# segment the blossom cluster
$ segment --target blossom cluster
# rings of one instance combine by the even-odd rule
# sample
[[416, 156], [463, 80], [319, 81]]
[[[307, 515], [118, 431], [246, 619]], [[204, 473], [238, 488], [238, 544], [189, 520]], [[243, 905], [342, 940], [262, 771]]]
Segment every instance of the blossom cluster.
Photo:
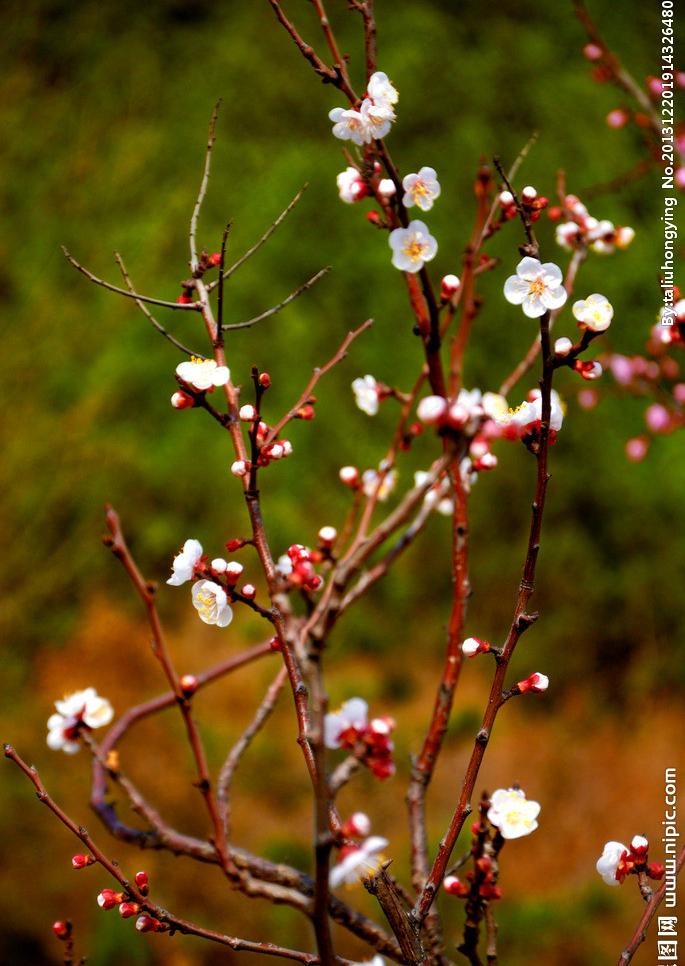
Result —
[[368, 714], [368, 705], [365, 700], [356, 697], [345, 701], [337, 711], [326, 714], [324, 722], [324, 744], [329, 749], [343, 748], [353, 753], [379, 780], [393, 776], [395, 769], [392, 754], [394, 746], [390, 737], [395, 727], [395, 721], [387, 716], [374, 718], [369, 721]]
[[384, 72], [377, 71], [369, 78], [366, 95], [363, 99], [358, 110], [354, 109], [335, 108], [329, 112], [329, 117], [333, 124], [332, 134], [342, 140], [348, 140], [361, 147], [387, 135], [396, 117], [394, 107], [398, 100], [398, 93]]
[[338, 861], [331, 869], [329, 879], [330, 888], [334, 889], [341, 885], [354, 886], [364, 878], [374, 873], [384, 861], [383, 850], [390, 844], [386, 838], [370, 835], [371, 823], [367, 815], [357, 811], [342, 826], [341, 833], [345, 841], [338, 854]]
[[626, 226], [615, 226], [613, 222], [606, 219], [599, 220], [595, 217], [590, 215], [586, 207], [577, 196], [570, 194], [564, 197], [564, 205], [550, 208], [548, 213], [551, 220], [559, 222], [556, 229], [556, 240], [559, 245], [568, 251], [586, 247], [599, 254], [610, 254], [616, 249], [626, 249], [636, 236], [633, 228]]
[[238, 561], [228, 561], [221, 556], [210, 560], [203, 552], [202, 544], [197, 539], [190, 539], [185, 542], [180, 553], [175, 556], [172, 565], [172, 574], [166, 583], [172, 586], [180, 586], [191, 580], [196, 580], [191, 589], [192, 603], [203, 623], [224, 627], [228, 626], [233, 618], [233, 611], [228, 600], [239, 598], [245, 600], [252, 600], [256, 593], [253, 584], [244, 584], [238, 592], [236, 585], [244, 569]]
[[[315, 564], [323, 560], [323, 553], [318, 550], [313, 550], [301, 544], [292, 544], [279, 559], [276, 566], [277, 570], [287, 581], [290, 588], [300, 588], [306, 591], [317, 591], [321, 586], [323, 581], [321, 576], [315, 573]], [[329, 538], [328, 534], [321, 535], [320, 530], [320, 538], [326, 544]]]

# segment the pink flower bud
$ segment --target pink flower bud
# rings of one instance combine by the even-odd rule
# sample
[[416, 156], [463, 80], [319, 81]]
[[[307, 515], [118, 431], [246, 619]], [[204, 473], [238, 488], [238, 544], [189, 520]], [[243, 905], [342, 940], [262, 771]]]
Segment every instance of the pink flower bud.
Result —
[[574, 370], [584, 379], [591, 381], [595, 380], [601, 377], [603, 369], [600, 363], [596, 360], [583, 361], [576, 359], [573, 365]]
[[473, 463], [474, 470], [479, 471], [487, 471], [495, 469], [498, 464], [498, 458], [493, 452], [487, 452]]
[[524, 202], [529, 203], [533, 201], [537, 198], [538, 194], [537, 190], [535, 187], [528, 185], [523, 188], [521, 192], [521, 197]]
[[608, 126], [615, 129], [619, 129], [625, 126], [629, 120], [629, 115], [627, 111], [621, 108], [617, 108], [609, 112], [606, 118], [606, 122]]
[[246, 404], [241, 406], [239, 410], [239, 417], [241, 421], [250, 422], [254, 421], [257, 416], [257, 412], [254, 406], [250, 404]]
[[479, 653], [487, 653], [490, 649], [490, 644], [486, 641], [473, 637], [468, 637], [462, 644], [462, 651], [466, 657], [473, 657]]
[[685, 403], [685, 383], [677, 383], [673, 388], [673, 394], [674, 398], [677, 402], [681, 404]]
[[342, 835], [347, 838], [365, 838], [369, 836], [371, 828], [371, 822], [369, 818], [365, 813], [359, 812], [355, 812], [343, 825], [341, 829]]
[[256, 595], [256, 588], [251, 584], [250, 583], [243, 585], [240, 592], [243, 597], [252, 600]]
[[470, 415], [469, 411], [463, 404], [456, 402], [449, 406], [447, 414], [447, 421], [451, 427], [458, 429], [462, 428], [469, 421]]
[[237, 460], [232, 463], [230, 470], [232, 474], [237, 477], [243, 477], [247, 474], [249, 469], [249, 465], [248, 461], [244, 460]]
[[457, 292], [460, 287], [460, 280], [455, 274], [448, 274], [443, 277], [441, 281], [441, 298], [444, 300], [448, 300]]
[[671, 427], [671, 415], [666, 407], [658, 403], [654, 403], [648, 407], [645, 413], [645, 422], [650, 431], [657, 434], [667, 432]]
[[598, 45], [594, 43], [587, 43], [583, 49], [583, 53], [586, 58], [591, 61], [596, 61], [602, 58], [603, 54], [602, 48]]
[[105, 910], [109, 910], [120, 904], [124, 899], [124, 894], [121, 892], [117, 892], [109, 888], [105, 888], [97, 895], [97, 902], [100, 907]]
[[632, 838], [630, 846], [631, 850], [636, 856], [645, 857], [647, 853], [649, 845], [647, 838], [643, 836], [637, 835]]
[[436, 425], [443, 421], [448, 409], [448, 405], [447, 400], [439, 396], [429, 396], [422, 399], [417, 406], [417, 415], [420, 421], [428, 425]]
[[359, 482], [359, 472], [357, 468], [352, 466], [345, 466], [340, 469], [339, 474], [340, 481], [345, 485], [355, 489]]
[[549, 678], [545, 675], [536, 671], [524, 680], [517, 683], [517, 687], [521, 693], [531, 692], [532, 693], [541, 693], [547, 690], [549, 683]]
[[135, 926], [139, 932], [154, 932], [159, 931], [159, 926], [161, 925], [157, 920], [146, 914], [138, 916]]
[[244, 568], [243, 565], [236, 561], [231, 561], [226, 564], [225, 576], [229, 583], [235, 583], [243, 572]]
[[72, 926], [70, 922], [66, 921], [55, 921], [52, 926], [53, 933], [59, 940], [65, 941], [70, 938], [72, 930]]
[[468, 895], [470, 890], [468, 885], [460, 880], [457, 876], [449, 875], [443, 879], [443, 888], [446, 893], [460, 898], [464, 898]]
[[649, 447], [649, 441], [644, 437], [635, 437], [628, 440], [625, 446], [626, 457], [633, 462], [640, 462], [646, 457]]
[[[196, 692], [199, 684], [198, 679], [193, 674], [184, 674], [179, 680], [179, 686], [184, 697], [189, 698]], [[136, 877], [136, 883], [137, 881], [137, 875]]]
[[318, 533], [318, 538], [321, 543], [326, 546], [331, 546], [337, 538], [337, 530], [331, 526], [323, 526]]
[[182, 391], [176, 391], [171, 397], [171, 404], [173, 408], [178, 409], [192, 408], [195, 404], [193, 397]]
[[513, 195], [509, 190], [504, 190], [499, 194], [498, 199], [500, 205], [504, 208], [510, 207], [515, 204], [515, 200]]
[[265, 389], [268, 389], [271, 385], [271, 378], [268, 372], [260, 373], [258, 381], [260, 386]]
[[119, 913], [122, 918], [126, 919], [138, 914], [140, 910], [140, 906], [138, 903], [126, 901], [121, 903], [119, 906]]
[[93, 856], [85, 854], [77, 854], [72, 857], [71, 864], [74, 869], [81, 869], [91, 865], [96, 861]]

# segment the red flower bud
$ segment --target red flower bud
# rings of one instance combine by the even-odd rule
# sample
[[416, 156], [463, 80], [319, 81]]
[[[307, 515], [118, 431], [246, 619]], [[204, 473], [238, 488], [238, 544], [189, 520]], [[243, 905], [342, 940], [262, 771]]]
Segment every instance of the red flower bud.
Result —
[[188, 294], [182, 293], [177, 297], [176, 302], [178, 304], [191, 304], [193, 300]]
[[212, 267], [220, 266], [221, 260], [221, 252], [216, 252], [211, 254], [208, 258], [208, 265]]
[[665, 873], [665, 868], [663, 864], [656, 862], [647, 864], [646, 873], [648, 877], [657, 880], [662, 879]]
[[55, 921], [52, 926], [52, 930], [56, 937], [62, 941], [66, 941], [70, 938], [72, 930], [72, 924], [68, 921]]
[[[189, 674], [184, 674], [179, 680], [179, 686], [184, 697], [189, 698], [196, 692], [199, 683], [195, 675]], [[146, 873], [138, 873], [136, 876], [136, 883], [138, 875], [146, 875]]]
[[74, 869], [81, 869], [93, 864], [95, 860], [91, 855], [83, 854], [77, 854], [72, 857], [71, 864]]
[[147, 872], [143, 870], [136, 873], [134, 879], [135, 882], [138, 888], [143, 895], [147, 895], [149, 890], [149, 877]]
[[246, 541], [241, 538], [235, 538], [227, 541], [225, 545], [229, 552], [235, 552], [245, 546]]
[[123, 902], [124, 898], [124, 894], [121, 892], [117, 892], [109, 888], [105, 888], [98, 894], [97, 899], [98, 904], [102, 909], [107, 910], [111, 909]]
[[271, 378], [268, 372], [262, 372], [259, 376], [259, 384], [262, 388], [267, 389], [271, 386]]
[[443, 882], [443, 887], [446, 893], [461, 898], [467, 897], [469, 893], [469, 888], [467, 884], [463, 882], [456, 876], [446, 876]]
[[133, 902], [127, 901], [121, 903], [119, 906], [119, 913], [122, 918], [126, 919], [138, 914], [140, 910], [140, 904]]

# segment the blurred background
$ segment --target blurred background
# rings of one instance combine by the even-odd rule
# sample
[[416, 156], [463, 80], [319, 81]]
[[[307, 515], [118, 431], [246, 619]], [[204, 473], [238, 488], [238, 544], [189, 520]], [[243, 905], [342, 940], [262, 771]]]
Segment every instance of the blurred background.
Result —
[[[226, 440], [203, 413], [170, 409], [178, 351], [158, 336], [132, 303], [91, 285], [63, 260], [60, 243], [99, 276], [118, 282], [112, 251], [121, 251], [138, 290], [174, 301], [187, 271], [187, 227], [202, 171], [208, 119], [217, 98], [223, 98], [211, 180], [197, 241], [213, 252], [230, 218], [230, 254], [243, 253], [306, 181], [309, 191], [271, 241], [232, 278], [227, 290], [227, 322], [241, 321], [276, 303], [324, 264], [333, 270], [319, 285], [271, 320], [231, 337], [227, 349], [235, 383], [247, 384], [252, 363], [272, 374], [267, 413], [274, 419], [297, 398], [313, 366], [326, 360], [348, 330], [372, 315], [377, 322], [319, 388], [316, 420], [291, 427], [295, 456], [263, 473], [263, 507], [274, 550], [314, 542], [320, 525], [340, 525], [350, 498], [336, 480], [340, 465], [377, 466], [397, 412], [390, 400], [373, 421], [354, 407], [349, 384], [366, 372], [406, 390], [414, 380], [419, 356], [402, 281], [391, 265], [386, 239], [365, 223], [364, 206], [341, 205], [334, 178], [346, 165], [326, 114], [342, 97], [318, 82], [264, 2], [9, 0], [3, 16], [0, 277], [5, 355], [0, 497], [3, 659], [2, 735], [38, 766], [51, 792], [130, 871], [149, 869], [155, 897], [169, 909], [228, 933], [309, 948], [314, 940], [298, 914], [229, 892], [218, 871], [109, 840], [87, 807], [89, 771], [85, 753], [69, 759], [46, 749], [45, 724], [55, 698], [92, 684], [117, 710], [165, 690], [139, 606], [118, 565], [101, 546], [104, 503], [114, 503], [145, 576], [163, 582], [184, 539], [195, 536], [213, 557], [247, 526]], [[626, 462], [625, 441], [643, 430], [644, 401], [617, 394], [607, 378], [598, 407], [586, 412], [575, 402], [580, 380], [563, 370], [557, 383], [570, 408], [555, 448], [535, 605], [542, 617], [516, 653], [511, 680], [544, 670], [553, 682], [545, 698], [510, 703], [498, 722], [478, 787], [492, 789], [518, 782], [543, 808], [535, 835], [507, 846], [502, 857], [503, 900], [497, 908], [501, 962], [589, 966], [615, 961], [643, 911], [634, 881], [611, 891], [593, 869], [605, 841], [646, 834], [659, 861], [664, 768], [682, 763], [678, 724], [683, 692], [685, 462], [678, 434], [658, 439], [643, 464]], [[402, 173], [434, 166], [443, 194], [426, 219], [441, 245], [430, 274], [458, 273], [473, 216], [472, 182], [480, 159], [498, 154], [508, 167], [534, 130], [540, 134], [518, 180], [553, 198], [558, 169], [566, 169], [569, 190], [579, 194], [632, 168], [645, 154], [636, 129], [610, 130], [604, 117], [624, 101], [618, 91], [593, 82], [571, 5], [505, 0], [487, 9], [475, 2], [377, 0], [379, 63], [399, 88], [398, 120], [387, 142]], [[398, 775], [382, 785], [361, 774], [341, 797], [342, 812], [363, 809], [388, 839], [398, 876], [407, 875], [403, 790], [432, 705], [449, 605], [449, 523], [438, 517], [397, 568], [335, 631], [328, 656], [332, 706], [355, 694], [368, 698], [373, 713], [395, 715]], [[97, 870], [71, 871], [76, 842], [36, 801], [28, 782], [7, 764], [3, 770], [0, 961], [10, 964], [61, 962], [49, 925], [61, 917], [75, 921], [77, 950], [93, 966], [226, 963], [239, 956], [192, 939], [137, 935], [131, 923], [98, 911], [94, 896], [109, 883]], [[525, 547], [535, 463], [522, 446], [499, 445], [500, 467], [480, 480], [472, 495], [472, 584], [467, 633], [501, 642], [508, 628]], [[591, 213], [637, 229], [627, 252], [587, 259], [578, 296], [600, 291], [611, 299], [616, 315], [605, 344], [627, 354], [641, 351], [660, 304], [661, 188], [657, 173], [588, 202]], [[289, 699], [285, 693], [268, 730], [259, 736], [238, 774], [234, 841], [268, 856], [310, 868], [310, 809]], [[169, 712], [142, 726], [121, 747], [124, 765], [177, 828], [207, 834], [178, 720]], [[535, 328], [500, 293], [517, 260], [518, 230], [513, 225], [489, 246], [502, 265], [481, 281], [485, 306], [475, 326], [465, 385], [494, 391], [530, 342]], [[180, 671], [199, 669], [264, 638], [261, 622], [241, 613], [227, 631], [199, 624], [186, 591], [161, 586], [159, 602]], [[214, 767], [246, 725], [279, 660], [269, 658], [199, 694], [195, 707]], [[489, 669], [472, 662], [465, 669], [446, 748], [430, 797], [430, 842], [442, 835], [480, 717]], [[659, 69], [658, 5], [591, 0], [590, 8], [608, 39], [639, 80]], [[329, 0], [330, 13], [360, 90], [364, 73], [360, 23], [339, 0]], [[197, 317], [158, 312], [181, 341], [205, 351]], [[284, 5], [307, 39], [324, 51], [310, 3], [292, 0]], [[402, 483], [431, 461], [428, 435], [400, 463]], [[442, 900], [450, 942], [457, 942], [464, 909], [450, 897]], [[546, 217], [538, 229], [544, 258], [566, 263]], [[367, 951], [344, 939], [340, 951], [361, 960]], [[372, 914], [372, 901], [360, 890], [347, 898]], [[634, 961], [647, 964], [655, 948], [651, 937]], [[533, 375], [515, 391], [514, 406], [534, 384]], [[573, 335], [569, 312], [558, 334]]]

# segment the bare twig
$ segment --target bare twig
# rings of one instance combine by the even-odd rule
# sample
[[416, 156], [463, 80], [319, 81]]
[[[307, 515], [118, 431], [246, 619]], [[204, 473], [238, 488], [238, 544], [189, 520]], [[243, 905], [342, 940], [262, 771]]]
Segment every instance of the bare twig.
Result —
[[[143, 302], [138, 298], [136, 298], [136, 304], [157, 331], [172, 344], [186, 354], [190, 356], [201, 358], [201, 354], [187, 347], [167, 331], [152, 314]], [[135, 296], [135, 290], [122, 258], [118, 252], [114, 252], [114, 256], [124, 280], [130, 292]]]
[[143, 302], [175, 310], [201, 312], [201, 306], [198, 302], [186, 303], [171, 302], [142, 295], [134, 291], [123, 289], [97, 277], [77, 261], [64, 246], [61, 246], [63, 253], [72, 266], [92, 282], [110, 291], [133, 299], [137, 302]]
[[196, 236], [197, 222], [208, 184], [211, 164], [211, 154], [216, 138], [216, 126], [221, 100], [219, 100], [215, 106], [210, 119], [207, 145], [202, 179], [197, 199], [191, 216], [189, 232], [190, 258], [190, 266], [193, 273], [197, 271], [199, 263], [196, 246]]
[[331, 266], [326, 266], [301, 285], [283, 300], [260, 314], [243, 322], [223, 325], [223, 331], [243, 329], [249, 328], [255, 324], [260, 322], [276, 314], [298, 297], [313, 286], [324, 276], [330, 271]]
[[[664, 898], [667, 885], [665, 878], [654, 892], [647, 905], [630, 941], [618, 958], [617, 966], [624, 966], [631, 962], [636, 951], [646, 939], [647, 930]], [[676, 876], [680, 872], [685, 862], [685, 845], [678, 855], [676, 866]]]

